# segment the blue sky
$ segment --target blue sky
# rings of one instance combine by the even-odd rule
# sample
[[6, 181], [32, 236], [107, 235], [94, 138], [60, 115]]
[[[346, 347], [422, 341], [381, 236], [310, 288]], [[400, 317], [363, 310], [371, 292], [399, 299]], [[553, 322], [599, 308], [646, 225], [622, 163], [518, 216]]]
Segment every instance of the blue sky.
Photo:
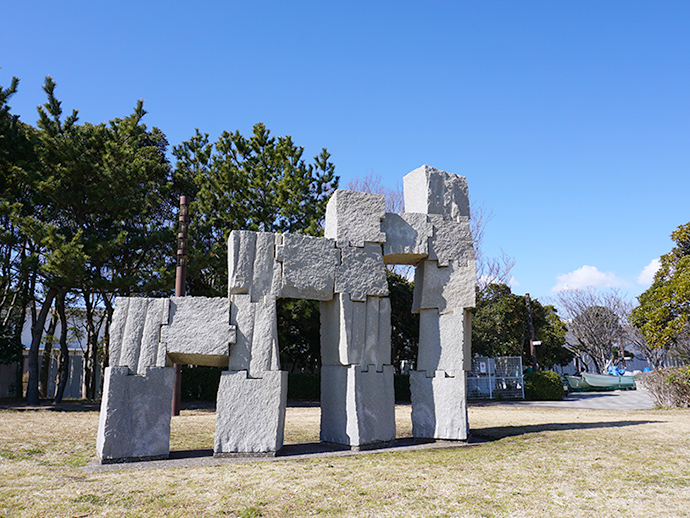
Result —
[[46, 101], [41, 88], [45, 75], [53, 75], [65, 112], [77, 107], [82, 122], [100, 122], [129, 114], [139, 98], [145, 99], [146, 124], [162, 128], [172, 146], [189, 138], [197, 127], [214, 139], [225, 129], [249, 133], [255, 122], [263, 122], [277, 135], [290, 135], [311, 157], [327, 146], [343, 186], [352, 178], [373, 172], [393, 187], [405, 174], [423, 164], [467, 176], [472, 198], [495, 213], [486, 230], [485, 254], [496, 255], [502, 250], [516, 259], [514, 291], [545, 299], [561, 286], [615, 285], [633, 297], [646, 289], [637, 278], [652, 261], [671, 249], [670, 232], [690, 219], [690, 3], [617, 1], [347, 2], [42, 2], [1, 0], [3, 20], [0, 36], [0, 85], [7, 86], [14, 75], [22, 81], [10, 104], [25, 122], [36, 123], [36, 106]]

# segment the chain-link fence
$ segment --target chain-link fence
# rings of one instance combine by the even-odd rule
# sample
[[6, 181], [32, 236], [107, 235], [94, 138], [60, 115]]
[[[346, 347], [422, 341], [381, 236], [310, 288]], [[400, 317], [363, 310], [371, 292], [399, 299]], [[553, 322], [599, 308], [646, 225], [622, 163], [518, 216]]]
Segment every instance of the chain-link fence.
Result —
[[482, 357], [477, 357], [472, 360], [472, 369], [467, 376], [467, 391], [468, 399], [524, 399], [524, 390], [522, 358], [517, 356], [515, 357], [498, 357], [494, 358]]

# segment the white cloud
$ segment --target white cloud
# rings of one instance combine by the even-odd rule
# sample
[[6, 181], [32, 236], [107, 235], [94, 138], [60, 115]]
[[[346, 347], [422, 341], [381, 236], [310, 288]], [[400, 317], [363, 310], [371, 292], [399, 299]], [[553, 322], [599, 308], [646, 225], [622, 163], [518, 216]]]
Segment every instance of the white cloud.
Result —
[[584, 289], [589, 287], [602, 288], [608, 288], [622, 286], [622, 281], [617, 278], [614, 273], [608, 272], [600, 272], [596, 267], [585, 265], [574, 271], [556, 276], [558, 282], [552, 289], [553, 292], [562, 291], [572, 289]]
[[522, 284], [519, 281], [512, 276], [511, 275], [509, 282], [510, 286], [513, 287], [518, 287]]
[[653, 259], [647, 266], [646, 265], [638, 277], [637, 282], [642, 285], [650, 286], [653, 282], [655, 273], [659, 270], [660, 266], [660, 258]]

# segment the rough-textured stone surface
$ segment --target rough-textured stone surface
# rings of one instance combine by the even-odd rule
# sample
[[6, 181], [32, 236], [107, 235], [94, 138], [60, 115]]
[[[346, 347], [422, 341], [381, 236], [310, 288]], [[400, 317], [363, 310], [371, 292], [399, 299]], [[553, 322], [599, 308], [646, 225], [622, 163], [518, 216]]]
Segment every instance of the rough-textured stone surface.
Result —
[[261, 232], [256, 232], [256, 245], [253, 269], [253, 279], [250, 291], [252, 302], [257, 302], [268, 296], [275, 298], [279, 292], [276, 288], [281, 279], [274, 280], [274, 275], [280, 272], [280, 269], [276, 269], [275, 260], [276, 234]]
[[136, 373], [138, 368], [138, 363], [141, 346], [141, 341], [146, 320], [149, 299], [145, 298], [130, 298], [127, 310], [126, 320], [123, 333], [119, 359], [114, 359], [113, 366], [128, 366], [132, 373]]
[[283, 245], [277, 247], [277, 260], [282, 262], [282, 281], [280, 297], [295, 298], [318, 300], [330, 300], [333, 296], [333, 291], [336, 266], [339, 262], [340, 252], [336, 249], [334, 240], [308, 236], [285, 234], [283, 238]]
[[386, 213], [381, 227], [386, 236], [386, 241], [383, 246], [384, 262], [388, 264], [406, 264], [415, 265], [428, 256], [429, 252], [429, 240], [433, 235], [433, 225], [429, 222], [427, 214], [417, 213], [404, 213], [400, 214]]
[[325, 226], [325, 237], [334, 239], [339, 242], [349, 242], [351, 246], [360, 247], [366, 242], [384, 243], [386, 235], [381, 232], [381, 223], [385, 214], [385, 199], [383, 195], [343, 190], [336, 190], [329, 200], [326, 211]]
[[170, 408], [175, 377], [174, 368], [147, 367], [144, 375], [130, 375], [127, 367], [106, 367], [97, 441], [97, 454], [102, 463], [151, 458], [166, 458], [169, 454], [170, 420]]
[[247, 371], [233, 372], [222, 372], [218, 393], [216, 413], [216, 427], [214, 453], [218, 455], [241, 452], [245, 453], [274, 452], [282, 448], [287, 392], [287, 371], [264, 371], [261, 378], [247, 378]]
[[241, 294], [248, 293], [253, 279], [253, 268], [255, 255], [256, 239], [257, 232], [233, 230], [230, 234], [228, 241], [228, 284], [229, 294]]
[[417, 370], [429, 372], [440, 371], [450, 372], [463, 370], [465, 365], [465, 342], [464, 338], [466, 325], [465, 320], [466, 311], [462, 309], [456, 310], [452, 313], [439, 314], [437, 309], [421, 309], [420, 314], [420, 331], [417, 366]]
[[252, 339], [252, 344], [250, 354], [250, 367], [249, 372], [252, 377], [256, 376], [260, 378], [262, 371], [276, 370], [280, 370], [279, 359], [277, 327], [276, 302], [275, 298], [267, 297], [262, 301], [254, 303], [254, 325]]
[[429, 373], [421, 371], [411, 371], [410, 376], [410, 382], [412, 409], [413, 436], [417, 438], [427, 438], [453, 440], [466, 440], [468, 435], [468, 427], [466, 397], [466, 375], [464, 371], [451, 373], [452, 377], [441, 371], [437, 371], [433, 377], [428, 377]]
[[375, 370], [364, 371], [358, 366], [323, 366], [321, 373], [321, 441], [353, 446], [358, 446], [376, 442], [388, 441], [395, 439], [395, 407], [393, 387], [393, 368], [389, 365], [384, 367], [382, 373]]
[[230, 371], [235, 371], [248, 370], [250, 365], [253, 338], [256, 304], [252, 303], [249, 294], [242, 295], [233, 295], [230, 297], [231, 313], [231, 324], [236, 327], [236, 339], [230, 350], [230, 356], [228, 364]]
[[347, 294], [336, 294], [333, 300], [321, 303], [321, 353], [322, 365], [344, 366], [360, 365], [365, 371], [370, 364], [379, 370], [385, 365], [390, 364], [391, 345], [390, 322], [391, 311], [390, 300], [384, 297], [367, 297], [367, 302], [351, 301]]
[[467, 182], [465, 177], [448, 173], [425, 165], [407, 174], [403, 179], [405, 206], [405, 212], [410, 213], [441, 214], [458, 221], [463, 217], [469, 217], [469, 204]]
[[449, 266], [439, 267], [436, 261], [428, 261], [424, 260], [417, 268], [415, 272], [415, 282], [413, 296], [412, 312], [416, 313], [421, 309], [428, 309], [437, 308], [440, 313], [451, 312], [456, 309], [474, 307], [475, 299], [476, 264], [474, 260], [463, 262], [450, 261]]
[[475, 259], [472, 237], [470, 231], [469, 220], [465, 218], [458, 222], [440, 215], [431, 214], [428, 217], [433, 224], [434, 230], [432, 238], [429, 241], [429, 260], [437, 260], [440, 266], [447, 266], [450, 260], [454, 260], [457, 262], [462, 262]]
[[139, 359], [136, 371], [139, 374], [144, 374], [147, 367], [156, 366], [159, 349], [159, 344], [161, 341], [161, 327], [163, 323], [164, 306], [168, 306], [168, 299], [149, 299], [146, 312], [146, 318], [141, 339]]
[[114, 306], [112, 320], [110, 328], [109, 359], [110, 366], [119, 366], [123, 339], [126, 324], [130, 298], [126, 297], [117, 297], [114, 302]]
[[368, 295], [383, 296], [388, 296], [388, 287], [382, 253], [381, 246], [373, 243], [366, 243], [362, 248], [346, 247], [341, 250], [342, 255], [341, 264], [336, 267], [334, 292], [339, 293], [349, 293], [352, 300], [364, 301]]
[[169, 324], [162, 326], [161, 331], [161, 341], [165, 343], [169, 359], [175, 363], [186, 364], [224, 367], [228, 365], [230, 350], [230, 344], [236, 341], [236, 328], [230, 325], [230, 302], [224, 298], [190, 297], [170, 297]]

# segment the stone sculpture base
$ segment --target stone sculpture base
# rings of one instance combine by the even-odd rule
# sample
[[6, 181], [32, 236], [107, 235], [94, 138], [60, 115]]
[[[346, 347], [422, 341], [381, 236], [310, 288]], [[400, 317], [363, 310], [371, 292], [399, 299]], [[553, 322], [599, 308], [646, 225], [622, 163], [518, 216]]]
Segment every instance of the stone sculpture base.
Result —
[[144, 375], [134, 375], [125, 367], [106, 367], [97, 440], [97, 454], [101, 463], [109, 463], [168, 458], [169, 452], [171, 405], [175, 376], [175, 368], [155, 367], [146, 367]]
[[284, 371], [263, 371], [260, 378], [249, 378], [247, 371], [227, 371], [222, 373], [217, 398], [215, 443], [214, 448], [214, 457], [230, 456], [239, 453], [265, 453], [278, 451], [283, 446], [283, 436], [287, 398], [287, 389], [288, 373]]
[[393, 382], [393, 366], [384, 364], [382, 372], [377, 372], [374, 366], [370, 366], [368, 371], [362, 371], [360, 366], [332, 366], [324, 365], [321, 370], [321, 428], [320, 437], [322, 441], [332, 443], [356, 447], [372, 443], [391, 441], [395, 439], [395, 406]]
[[436, 371], [434, 377], [427, 377], [426, 371], [410, 371], [413, 437], [418, 438], [442, 439], [451, 440], [467, 440], [468, 434], [468, 426], [466, 400], [466, 373], [462, 371], [453, 372], [453, 377], [446, 377], [445, 371]]

